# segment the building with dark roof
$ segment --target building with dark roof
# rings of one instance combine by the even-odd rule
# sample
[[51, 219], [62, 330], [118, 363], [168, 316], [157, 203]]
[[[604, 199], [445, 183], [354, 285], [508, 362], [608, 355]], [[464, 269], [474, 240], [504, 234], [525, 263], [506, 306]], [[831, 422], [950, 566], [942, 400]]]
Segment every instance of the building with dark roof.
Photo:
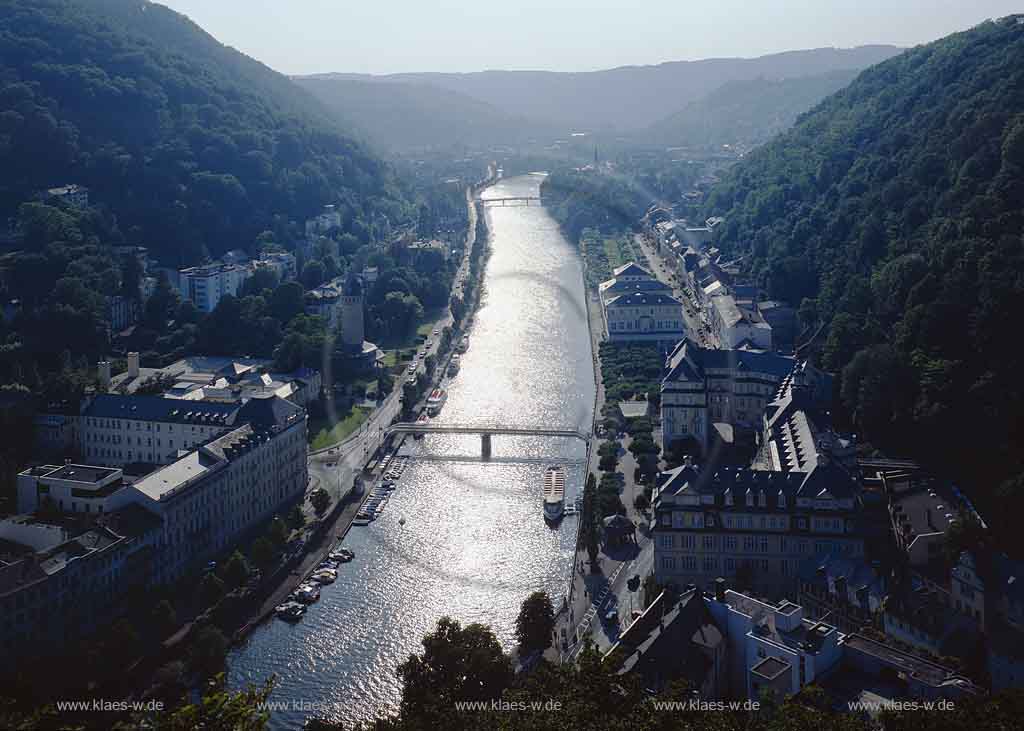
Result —
[[21, 545], [17, 555], [6, 554], [0, 561], [0, 664], [9, 668], [27, 654], [38, 657], [58, 652], [116, 618], [128, 591], [144, 587], [149, 577], [154, 543], [157, 537], [159, 521], [135, 505], [112, 514], [96, 517], [90, 522], [60, 520], [55, 523], [22, 516], [0, 522], [0, 538], [8, 548]]
[[724, 632], [708, 609], [700, 591], [691, 589], [674, 601], [668, 592], [662, 592], [640, 616], [632, 622], [606, 656], [606, 661], [614, 664], [619, 675], [638, 673], [642, 679], [645, 688], [659, 693], [677, 680], [683, 679], [704, 698], [719, 698], [724, 692], [726, 667], [726, 646]]
[[257, 420], [263, 425], [283, 424], [303, 417], [305, 411], [295, 404], [271, 394], [254, 395], [243, 403], [180, 399], [163, 397], [114, 394], [99, 394], [86, 403], [79, 419], [79, 451], [89, 463], [110, 466], [137, 464], [161, 465], [173, 462], [182, 454], [241, 425]]
[[656, 576], [660, 584], [711, 586], [716, 577], [743, 577], [768, 595], [794, 594], [801, 563], [809, 557], [836, 554], [856, 559], [865, 555], [859, 486], [849, 471], [833, 460], [822, 457], [809, 472], [777, 472], [739, 468], [702, 469], [690, 463], [659, 475], [653, 499], [656, 524], [653, 529]]
[[[763, 412], [778, 393], [781, 384], [799, 368], [807, 379], [817, 382], [827, 379], [826, 375], [792, 357], [774, 353], [748, 350], [706, 349], [688, 338], [680, 341], [666, 359], [666, 367], [661, 386], [661, 412], [663, 443], [667, 446], [677, 439], [694, 438], [705, 452], [711, 444], [712, 423], [723, 423], [760, 431]], [[825, 390], [831, 396], [830, 386], [819, 394], [823, 399]]]
[[633, 261], [614, 269], [613, 278], [599, 286], [607, 338], [613, 341], [643, 341], [659, 343], [668, 348], [685, 335], [681, 303], [672, 296], [671, 288], [656, 279]]

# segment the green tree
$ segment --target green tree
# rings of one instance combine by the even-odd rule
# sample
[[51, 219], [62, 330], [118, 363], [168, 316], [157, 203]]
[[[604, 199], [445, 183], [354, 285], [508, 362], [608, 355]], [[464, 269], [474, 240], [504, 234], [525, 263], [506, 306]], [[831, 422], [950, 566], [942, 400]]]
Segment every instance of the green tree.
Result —
[[261, 536], [254, 540], [250, 550], [250, 559], [254, 565], [262, 571], [264, 571], [272, 566], [276, 558], [276, 551], [272, 543], [265, 537]]
[[225, 584], [231, 589], [236, 589], [244, 585], [248, 579], [249, 571], [245, 559], [240, 552], [236, 550], [232, 553], [224, 567], [223, 571]]
[[555, 618], [554, 611], [550, 597], [546, 592], [534, 592], [524, 600], [516, 620], [516, 637], [521, 649], [525, 653], [545, 650], [550, 647], [555, 624]]
[[151, 625], [157, 637], [161, 638], [165, 637], [177, 629], [178, 625], [177, 614], [171, 602], [164, 598], [154, 606], [151, 615]]
[[483, 701], [498, 698], [511, 682], [513, 677], [511, 664], [491, 630], [481, 624], [471, 624], [463, 628], [459, 622], [448, 617], [442, 617], [434, 630], [423, 639], [421, 653], [411, 655], [396, 669], [403, 686], [400, 713], [407, 718], [416, 718], [426, 728], [442, 728], [446, 726], [445, 719], [451, 719], [455, 702], [465, 701]]
[[199, 592], [200, 602], [203, 607], [211, 607], [220, 601], [223, 597], [225, 593], [225, 586], [223, 581], [212, 572], [208, 572], [199, 583]]
[[216, 626], [206, 625], [197, 631], [190, 644], [189, 659], [189, 665], [196, 672], [206, 677], [213, 676], [222, 671], [226, 657], [228, 642], [224, 635]]

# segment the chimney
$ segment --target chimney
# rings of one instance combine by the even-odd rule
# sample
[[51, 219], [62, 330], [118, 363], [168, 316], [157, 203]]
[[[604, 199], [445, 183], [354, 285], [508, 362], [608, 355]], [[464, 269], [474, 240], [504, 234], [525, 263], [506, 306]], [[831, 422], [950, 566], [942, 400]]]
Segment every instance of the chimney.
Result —
[[715, 579], [715, 597], [716, 601], [723, 603], [725, 602], [726, 583], [725, 578], [719, 577]]
[[139, 357], [139, 352], [129, 352], [127, 355], [127, 361], [128, 375], [130, 378], [134, 378], [138, 377], [140, 372]]
[[111, 365], [109, 361], [98, 361], [98, 379], [102, 387], [109, 388], [111, 380]]

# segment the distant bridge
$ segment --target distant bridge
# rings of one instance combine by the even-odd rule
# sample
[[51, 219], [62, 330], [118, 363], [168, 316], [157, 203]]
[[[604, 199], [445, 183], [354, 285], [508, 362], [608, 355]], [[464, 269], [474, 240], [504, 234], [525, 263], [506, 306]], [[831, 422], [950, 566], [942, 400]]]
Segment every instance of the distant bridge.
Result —
[[585, 443], [592, 437], [589, 433], [574, 429], [493, 426], [485, 425], [478, 426], [455, 424], [438, 425], [429, 423], [411, 422], [399, 422], [385, 429], [385, 435], [398, 434], [464, 434], [481, 435], [481, 455], [485, 460], [491, 457], [493, 435], [558, 437], [579, 439]]
[[486, 206], [489, 204], [505, 206], [508, 205], [523, 205], [528, 206], [533, 202], [541, 205], [541, 198], [538, 196], [508, 196], [497, 198], [482, 198], [478, 199]]

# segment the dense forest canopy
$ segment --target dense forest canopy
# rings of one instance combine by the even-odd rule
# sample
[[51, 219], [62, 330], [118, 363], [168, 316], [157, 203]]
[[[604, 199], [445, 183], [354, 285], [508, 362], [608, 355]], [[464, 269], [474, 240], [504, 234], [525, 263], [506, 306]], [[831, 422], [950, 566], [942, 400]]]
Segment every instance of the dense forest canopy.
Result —
[[248, 248], [258, 233], [273, 228], [275, 214], [302, 220], [327, 203], [340, 204], [347, 232], [365, 239], [372, 226], [385, 219], [394, 225], [412, 214], [389, 169], [359, 144], [345, 136], [313, 97], [283, 76], [216, 41], [188, 19], [164, 7], [140, 0], [11, 0], [0, 6], [0, 206], [6, 219], [18, 205], [42, 189], [65, 183], [81, 183], [118, 217], [120, 229], [129, 242], [146, 245], [165, 265], [191, 264], [234, 248]]
[[715, 242], [729, 253], [748, 253], [752, 270], [771, 295], [797, 304], [806, 326], [823, 325], [820, 356], [826, 368], [842, 369], [842, 400], [853, 427], [876, 447], [917, 457], [971, 486], [988, 520], [1014, 541], [1013, 508], [1023, 504], [1024, 382], [1019, 377], [1024, 359], [1013, 317], [1024, 290], [1024, 23], [1007, 17], [917, 48], [864, 71], [853, 83], [802, 117], [791, 131], [760, 148], [731, 170], [709, 198], [705, 213], [726, 216]]

